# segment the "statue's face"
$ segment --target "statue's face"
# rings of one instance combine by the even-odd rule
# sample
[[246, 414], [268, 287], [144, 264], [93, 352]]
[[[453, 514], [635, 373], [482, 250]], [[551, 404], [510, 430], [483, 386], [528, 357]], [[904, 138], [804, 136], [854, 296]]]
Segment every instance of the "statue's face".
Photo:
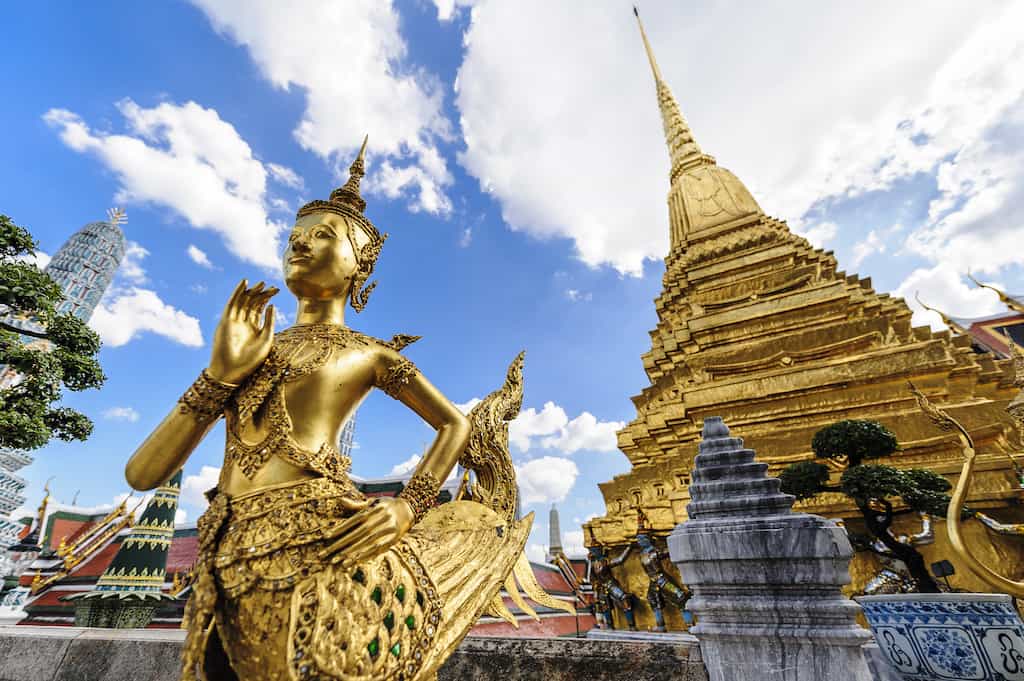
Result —
[[[288, 243], [283, 256], [283, 269], [286, 286], [299, 298], [328, 299], [347, 296], [358, 268], [355, 248], [361, 247], [362, 243], [353, 244], [349, 234], [349, 226], [344, 217], [328, 212], [308, 215], [298, 219], [288, 238]], [[352, 230], [353, 239], [367, 238], [362, 229], [357, 227]]]
[[636, 537], [637, 544], [642, 548], [648, 548], [652, 545], [650, 537], [644, 534], [638, 534]]

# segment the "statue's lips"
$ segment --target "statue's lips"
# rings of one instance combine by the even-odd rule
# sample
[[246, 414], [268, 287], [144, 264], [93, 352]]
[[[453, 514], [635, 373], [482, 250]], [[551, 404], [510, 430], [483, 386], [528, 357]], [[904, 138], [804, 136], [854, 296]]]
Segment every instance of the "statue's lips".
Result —
[[294, 256], [289, 258], [287, 262], [290, 264], [307, 263], [312, 259], [307, 256]]

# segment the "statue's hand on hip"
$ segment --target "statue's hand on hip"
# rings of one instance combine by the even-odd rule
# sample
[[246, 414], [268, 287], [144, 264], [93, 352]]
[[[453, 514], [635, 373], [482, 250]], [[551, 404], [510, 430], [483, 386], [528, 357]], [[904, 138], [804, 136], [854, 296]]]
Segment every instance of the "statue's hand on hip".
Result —
[[260, 282], [252, 288], [247, 288], [247, 280], [242, 280], [234, 291], [225, 308], [214, 335], [211, 358], [208, 373], [217, 380], [231, 384], [239, 384], [261, 365], [269, 354], [273, 340], [274, 318], [274, 307], [266, 304], [278, 291], [277, 287], [264, 288], [264, 283]]
[[398, 542], [411, 527], [414, 521], [414, 513], [409, 503], [400, 498], [381, 498], [376, 500], [368, 507], [358, 512], [337, 527], [334, 533], [336, 540], [320, 553], [320, 559], [330, 558], [331, 562], [340, 562], [345, 566], [354, 565], [380, 554]]

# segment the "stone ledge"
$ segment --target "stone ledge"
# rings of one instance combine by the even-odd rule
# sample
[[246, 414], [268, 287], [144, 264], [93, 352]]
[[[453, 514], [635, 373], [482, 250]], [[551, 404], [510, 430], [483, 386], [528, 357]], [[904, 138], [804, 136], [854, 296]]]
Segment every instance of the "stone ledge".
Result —
[[[697, 645], [612, 641], [570, 638], [521, 638], [471, 637], [466, 639], [439, 672], [438, 681], [609, 681], [621, 679], [632, 681], [708, 681]], [[48, 627], [0, 627], [0, 681], [178, 681], [180, 648], [185, 636], [183, 631], [146, 629], [122, 630]]]

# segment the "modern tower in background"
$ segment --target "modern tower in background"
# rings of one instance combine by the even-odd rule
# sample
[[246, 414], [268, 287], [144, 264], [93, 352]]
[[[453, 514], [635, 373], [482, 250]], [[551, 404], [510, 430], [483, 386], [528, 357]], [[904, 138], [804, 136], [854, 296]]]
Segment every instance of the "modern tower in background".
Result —
[[[63, 290], [65, 298], [58, 306], [58, 313], [70, 313], [87, 322], [110, 285], [126, 251], [126, 240], [120, 225], [126, 221], [125, 211], [116, 208], [108, 211], [108, 220], [89, 223], [69, 238], [52, 258], [44, 270]], [[25, 502], [23, 492], [27, 481], [15, 473], [33, 461], [32, 455], [21, 451], [0, 450], [0, 548], [6, 548], [15, 542], [23, 526], [6, 516]], [[4, 322], [17, 328], [40, 331], [41, 327], [35, 319], [6, 316]], [[17, 374], [4, 365], [0, 370], [0, 389], [16, 384], [20, 380]], [[48, 342], [31, 336], [23, 336], [24, 341], [45, 347]]]

